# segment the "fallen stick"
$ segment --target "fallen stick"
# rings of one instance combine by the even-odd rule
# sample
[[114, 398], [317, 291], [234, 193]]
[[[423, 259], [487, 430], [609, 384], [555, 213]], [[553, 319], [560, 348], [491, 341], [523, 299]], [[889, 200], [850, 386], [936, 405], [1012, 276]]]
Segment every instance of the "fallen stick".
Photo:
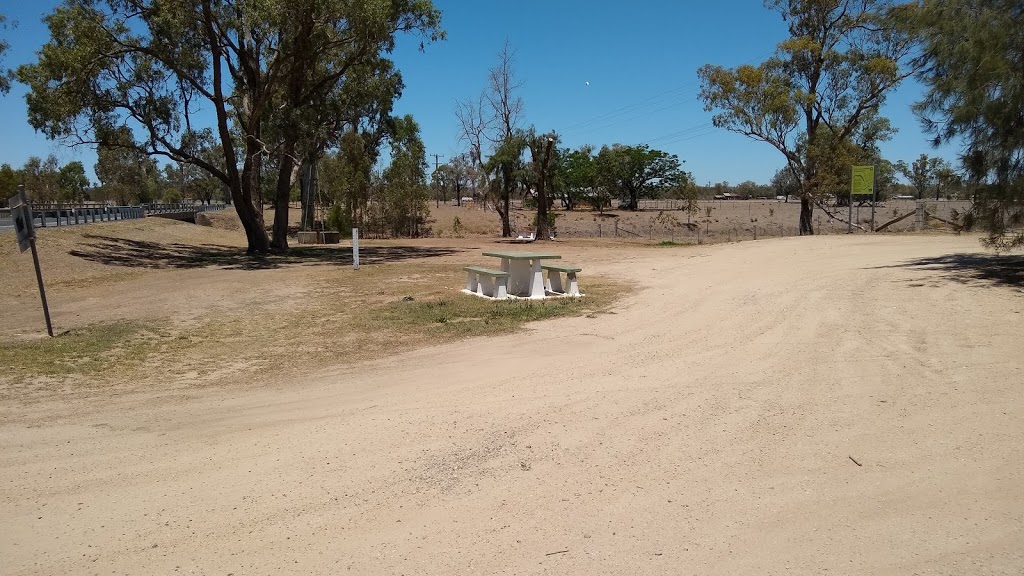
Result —
[[865, 228], [855, 223], [850, 222], [848, 219], [844, 219], [840, 216], [829, 211], [827, 207], [823, 203], [815, 201], [815, 204], [831, 218], [843, 223], [849, 224], [853, 227], [865, 232], [868, 232]]
[[854, 462], [858, 467], [862, 467], [862, 464], [855, 459], [851, 456], [848, 456], [850, 460]]
[[545, 556], [549, 556], [557, 554], [566, 553], [570, 551], [568, 550], [560, 550], [562, 551], [557, 551], [545, 554]]
[[916, 210], [903, 215], [896, 218], [877, 227], [876, 226], [875, 232], [879, 232], [891, 225], [899, 222], [915, 214], [916, 214]]

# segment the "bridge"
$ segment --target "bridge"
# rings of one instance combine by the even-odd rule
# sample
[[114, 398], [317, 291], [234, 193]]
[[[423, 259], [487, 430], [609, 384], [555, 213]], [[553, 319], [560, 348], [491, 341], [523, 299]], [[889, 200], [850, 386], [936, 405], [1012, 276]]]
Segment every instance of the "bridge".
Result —
[[[152, 217], [159, 217], [195, 223], [196, 213], [225, 210], [226, 204], [158, 203], [119, 206], [96, 203], [81, 203], [79, 204], [33, 204], [32, 208], [34, 225], [38, 228], [68, 226]], [[14, 227], [10, 208], [0, 208], [0, 231]]]

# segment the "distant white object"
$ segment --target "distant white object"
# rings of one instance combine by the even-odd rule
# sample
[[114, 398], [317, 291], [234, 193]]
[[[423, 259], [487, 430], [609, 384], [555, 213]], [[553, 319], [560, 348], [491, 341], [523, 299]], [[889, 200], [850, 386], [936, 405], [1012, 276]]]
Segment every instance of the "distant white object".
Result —
[[532, 242], [536, 239], [535, 236], [535, 232], [531, 231], [528, 236], [524, 236], [520, 234], [515, 240], [516, 242], [523, 243], [527, 243]]
[[588, 86], [590, 85], [589, 81], [588, 80], [587, 82], [584, 83]]

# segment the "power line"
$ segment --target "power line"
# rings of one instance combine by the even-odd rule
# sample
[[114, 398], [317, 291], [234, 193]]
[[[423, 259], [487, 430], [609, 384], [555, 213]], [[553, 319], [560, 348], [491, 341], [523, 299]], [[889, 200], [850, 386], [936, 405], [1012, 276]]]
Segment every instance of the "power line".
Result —
[[[571, 136], [578, 136], [604, 129], [626, 122], [630, 122], [660, 112], [674, 108], [681, 103], [677, 98], [686, 94], [696, 92], [700, 86], [699, 80], [683, 84], [633, 103], [576, 123], [565, 128], [561, 134]], [[765, 60], [772, 54], [768, 53], [759, 57], [748, 60], [739, 65], [746, 65]], [[621, 117], [636, 113], [628, 118]], [[646, 110], [653, 107], [659, 107], [652, 110]]]

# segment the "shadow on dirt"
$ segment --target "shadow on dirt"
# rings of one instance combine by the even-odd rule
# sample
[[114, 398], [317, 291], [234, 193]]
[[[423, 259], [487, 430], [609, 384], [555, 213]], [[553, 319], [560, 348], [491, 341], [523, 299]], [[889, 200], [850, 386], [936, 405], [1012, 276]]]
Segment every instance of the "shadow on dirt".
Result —
[[[291, 248], [286, 255], [247, 255], [242, 248], [209, 244], [197, 245], [173, 243], [169, 244], [95, 235], [85, 235], [88, 244], [68, 252], [72, 256], [107, 265], [156, 269], [177, 269], [218, 268], [232, 270], [267, 270], [299, 265], [315, 265], [352, 266], [352, 252], [349, 246], [301, 246]], [[459, 249], [432, 247], [398, 246], [362, 246], [360, 250], [360, 263], [367, 265], [390, 263], [448, 256], [475, 249]]]
[[913, 259], [903, 263], [883, 268], [903, 268], [941, 272], [945, 279], [969, 285], [1001, 285], [1024, 289], [1024, 255], [966, 254], [951, 254], [942, 256]]

